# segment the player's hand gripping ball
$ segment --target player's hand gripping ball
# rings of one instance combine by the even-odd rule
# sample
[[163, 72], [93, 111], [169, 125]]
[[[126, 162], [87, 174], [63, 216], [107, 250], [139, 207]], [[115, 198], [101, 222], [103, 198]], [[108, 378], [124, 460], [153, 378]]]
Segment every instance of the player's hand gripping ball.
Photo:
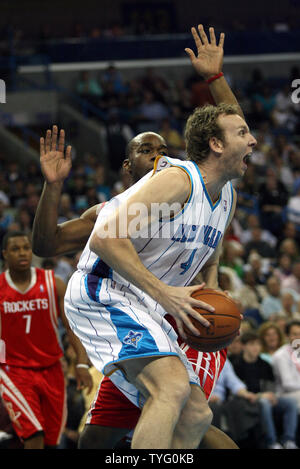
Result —
[[205, 327], [197, 320], [190, 316], [190, 320], [199, 331], [201, 335], [196, 337], [184, 326], [186, 337], [185, 342], [191, 347], [196, 350], [204, 352], [213, 352], [218, 351], [227, 347], [239, 333], [241, 318], [241, 313], [237, 304], [224, 293], [217, 290], [207, 288], [197, 291], [192, 294], [193, 298], [197, 299], [209, 304], [215, 308], [215, 312], [209, 312], [200, 308], [193, 308], [212, 324], [209, 328]]

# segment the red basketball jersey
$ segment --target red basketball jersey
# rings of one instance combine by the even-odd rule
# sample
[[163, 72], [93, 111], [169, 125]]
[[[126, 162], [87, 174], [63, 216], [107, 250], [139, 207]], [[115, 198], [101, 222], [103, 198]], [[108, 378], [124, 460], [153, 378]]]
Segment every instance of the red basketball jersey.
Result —
[[31, 267], [31, 282], [24, 294], [16, 288], [7, 270], [0, 275], [0, 337], [5, 343], [5, 363], [10, 366], [37, 368], [50, 366], [60, 359], [63, 355], [58, 338], [58, 318], [59, 310], [54, 275], [53, 271]]

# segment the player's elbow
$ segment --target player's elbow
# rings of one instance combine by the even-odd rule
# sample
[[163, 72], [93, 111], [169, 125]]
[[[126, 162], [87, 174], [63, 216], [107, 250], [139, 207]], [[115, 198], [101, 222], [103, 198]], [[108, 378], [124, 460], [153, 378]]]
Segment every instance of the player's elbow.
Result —
[[100, 236], [100, 234], [96, 231], [92, 236], [90, 241], [89, 244], [89, 249], [93, 252], [95, 253], [99, 256], [105, 247], [106, 245], [107, 239], [104, 238]]
[[54, 244], [48, 242], [36, 241], [33, 238], [32, 245], [32, 250], [33, 254], [39, 257], [45, 258], [48, 257], [54, 257], [56, 254], [56, 252]]

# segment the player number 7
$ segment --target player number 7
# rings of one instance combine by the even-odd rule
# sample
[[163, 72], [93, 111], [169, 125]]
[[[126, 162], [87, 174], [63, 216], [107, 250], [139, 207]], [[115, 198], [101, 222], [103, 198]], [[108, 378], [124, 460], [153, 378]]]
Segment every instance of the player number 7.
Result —
[[25, 332], [27, 335], [30, 331], [31, 321], [31, 317], [32, 319], [31, 315], [23, 315], [22, 317], [26, 319], [26, 325]]

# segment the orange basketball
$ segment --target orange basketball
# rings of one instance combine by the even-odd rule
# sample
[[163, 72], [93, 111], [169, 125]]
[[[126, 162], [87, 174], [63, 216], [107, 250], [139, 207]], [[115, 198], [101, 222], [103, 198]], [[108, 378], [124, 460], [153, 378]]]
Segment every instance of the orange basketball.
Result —
[[240, 315], [241, 313], [236, 303], [232, 300], [223, 292], [209, 288], [196, 291], [192, 295], [193, 298], [200, 300], [214, 307], [215, 311], [211, 312], [198, 308], [193, 308], [212, 324], [209, 328], [205, 327], [198, 321], [191, 316], [188, 316], [201, 335], [196, 337], [184, 325], [184, 330], [187, 336], [186, 343], [196, 350], [204, 352], [212, 352], [220, 350], [228, 346], [238, 334], [241, 320]]

